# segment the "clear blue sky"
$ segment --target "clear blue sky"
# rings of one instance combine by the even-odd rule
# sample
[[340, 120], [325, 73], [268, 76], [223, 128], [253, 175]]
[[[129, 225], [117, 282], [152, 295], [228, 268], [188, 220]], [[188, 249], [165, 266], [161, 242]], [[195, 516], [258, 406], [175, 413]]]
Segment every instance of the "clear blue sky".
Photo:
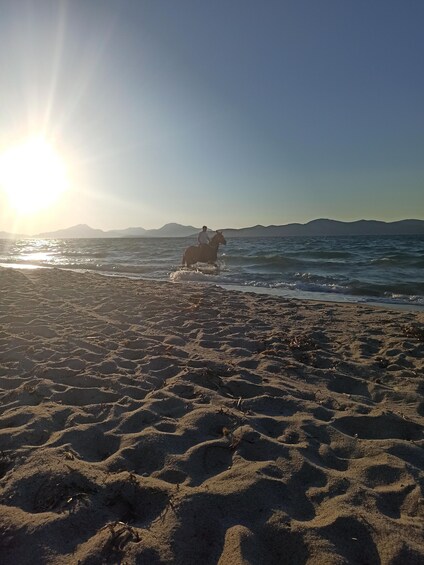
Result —
[[4, 194], [1, 199], [0, 231], [17, 225], [21, 229], [41, 231], [82, 223], [105, 229], [131, 226], [158, 227], [170, 221], [216, 228], [305, 222], [321, 216], [343, 220], [370, 218], [386, 220], [424, 217], [424, 4], [423, 0], [81, 0], [0, 0], [0, 98], [1, 102], [0, 149], [4, 150], [21, 138], [42, 130], [64, 157], [69, 175], [69, 189], [54, 206], [19, 221], [10, 214]]

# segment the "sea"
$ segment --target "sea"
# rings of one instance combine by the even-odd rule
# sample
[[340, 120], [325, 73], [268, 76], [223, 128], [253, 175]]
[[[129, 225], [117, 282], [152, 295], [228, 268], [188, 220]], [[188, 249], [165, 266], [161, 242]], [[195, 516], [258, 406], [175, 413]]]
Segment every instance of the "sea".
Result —
[[27, 239], [15, 240], [0, 240], [0, 265], [4, 267], [33, 268], [55, 268], [96, 272], [106, 276], [168, 281], [180, 284], [192, 282], [219, 285], [225, 288], [312, 300], [371, 303], [424, 310], [424, 235], [408, 236], [295, 237], [263, 238], [227, 238], [227, 245], [221, 247], [218, 254], [219, 272], [209, 273], [181, 268], [182, 255], [187, 246], [197, 244], [194, 238]]

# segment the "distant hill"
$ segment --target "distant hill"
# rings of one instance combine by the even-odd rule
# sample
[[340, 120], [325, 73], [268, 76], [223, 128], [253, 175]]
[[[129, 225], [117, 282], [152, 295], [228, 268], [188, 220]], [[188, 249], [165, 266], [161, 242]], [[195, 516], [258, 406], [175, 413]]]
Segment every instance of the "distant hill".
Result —
[[[360, 220], [352, 222], [345, 222], [328, 219], [316, 219], [305, 224], [295, 223], [283, 225], [272, 225], [268, 226], [258, 225], [239, 229], [227, 228], [223, 229], [225, 236], [231, 238], [254, 237], [315, 236], [392, 235], [424, 235], [424, 220], [410, 219], [392, 222], [385, 222], [373, 220]], [[141, 227], [135, 227], [119, 230], [107, 230], [95, 229], [85, 224], [81, 224], [64, 229], [29, 236], [0, 232], [0, 239], [17, 239], [29, 237], [35, 237], [55, 239], [80, 238], [126, 238], [187, 237], [195, 237], [201, 228], [182, 225], [175, 223], [168, 223], [160, 228], [147, 230]]]
[[37, 234], [33, 237], [57, 239], [78, 238], [100, 238], [107, 237], [106, 232], [100, 229], [94, 229], [89, 226], [85, 224], [79, 224], [68, 228], [55, 231], [51, 232], [45, 232]]
[[53, 239], [82, 238], [127, 238], [140, 237], [186, 237], [197, 233], [201, 229], [191, 226], [185, 226], [174, 223], [169, 223], [158, 229], [147, 230], [141, 227], [130, 228], [119, 230], [110, 230], [106, 231], [99, 229], [94, 229], [85, 224], [76, 225], [68, 228], [50, 232], [37, 233], [34, 237]]
[[130, 227], [130, 228], [119, 230], [110, 230], [106, 232], [104, 237], [143, 237], [145, 234], [147, 230], [141, 227]]
[[186, 226], [175, 223], [169, 223], [158, 229], [151, 229], [145, 231], [145, 237], [187, 237], [197, 233], [201, 229], [191, 226]]
[[411, 219], [392, 222], [386, 222], [371, 220], [362, 220], [351, 222], [344, 222], [327, 219], [317, 219], [304, 224], [296, 223], [284, 225], [277, 225], [265, 226], [259, 225], [252, 227], [237, 229], [224, 229], [224, 234], [228, 237], [272, 237], [295, 236], [340, 236], [363, 235], [405, 235], [424, 234], [424, 221]]
[[28, 237], [28, 236], [21, 234], [13, 234], [8, 232], [2, 231], [0, 231], [0, 239], [22, 239]]

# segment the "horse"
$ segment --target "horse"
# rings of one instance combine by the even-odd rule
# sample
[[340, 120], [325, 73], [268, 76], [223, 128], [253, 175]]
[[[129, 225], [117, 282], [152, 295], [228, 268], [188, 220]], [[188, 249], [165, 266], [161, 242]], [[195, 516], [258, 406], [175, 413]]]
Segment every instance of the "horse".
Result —
[[211, 240], [208, 245], [190, 246], [185, 250], [182, 261], [182, 265], [190, 268], [194, 264], [198, 262], [202, 262], [210, 264], [216, 264], [218, 248], [220, 244], [226, 245], [226, 241], [221, 231], [217, 231]]

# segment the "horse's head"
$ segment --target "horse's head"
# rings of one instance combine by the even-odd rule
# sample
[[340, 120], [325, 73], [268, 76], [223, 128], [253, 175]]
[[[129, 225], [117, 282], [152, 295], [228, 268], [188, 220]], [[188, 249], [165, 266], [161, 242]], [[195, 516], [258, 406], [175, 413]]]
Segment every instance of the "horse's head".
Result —
[[210, 243], [214, 246], [218, 246], [221, 244], [226, 245], [226, 241], [221, 231], [217, 231], [213, 237]]

